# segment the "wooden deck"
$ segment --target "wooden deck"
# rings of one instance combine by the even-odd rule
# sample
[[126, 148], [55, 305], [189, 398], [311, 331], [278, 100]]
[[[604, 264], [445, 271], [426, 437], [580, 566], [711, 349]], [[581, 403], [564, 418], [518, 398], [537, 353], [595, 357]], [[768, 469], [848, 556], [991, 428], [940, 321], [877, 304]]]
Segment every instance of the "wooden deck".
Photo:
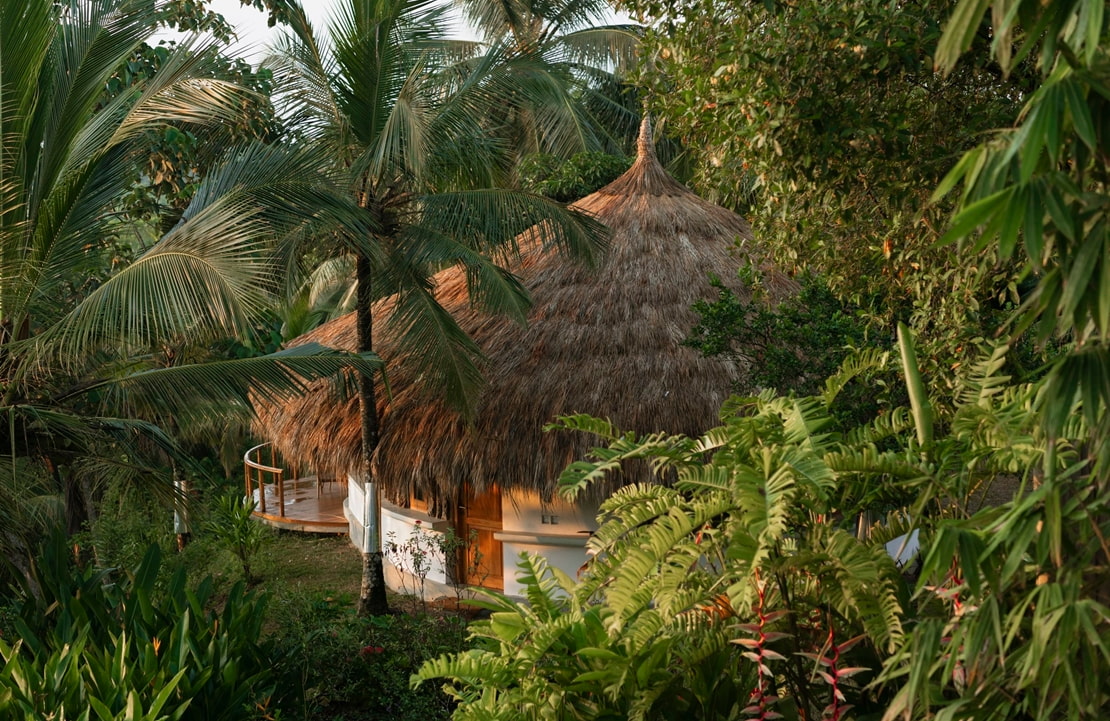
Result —
[[264, 522], [280, 529], [311, 533], [347, 533], [348, 522], [344, 515], [343, 504], [347, 494], [346, 485], [333, 481], [318, 483], [315, 476], [297, 479], [284, 480], [284, 510], [281, 503], [276, 483], [265, 483], [265, 512], [261, 511], [258, 488], [254, 488], [252, 494], [255, 504], [254, 516]]

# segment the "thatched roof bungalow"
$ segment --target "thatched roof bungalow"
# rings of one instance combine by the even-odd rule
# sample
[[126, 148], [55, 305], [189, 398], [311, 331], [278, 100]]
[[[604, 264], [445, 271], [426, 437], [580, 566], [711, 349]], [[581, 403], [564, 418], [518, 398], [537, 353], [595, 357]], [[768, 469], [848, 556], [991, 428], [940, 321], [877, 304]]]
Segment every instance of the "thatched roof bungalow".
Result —
[[[464, 274], [453, 268], [438, 275], [437, 296], [485, 353], [488, 384], [477, 401], [475, 417], [468, 422], [443, 402], [428, 395], [400, 358], [393, 357], [388, 322], [375, 323], [375, 346], [386, 361], [392, 396], [380, 395], [381, 440], [374, 459], [375, 476], [402, 515], [419, 505], [463, 530], [477, 529], [504, 545], [484, 547], [483, 554], [507, 557], [510, 565], [520, 550], [561, 548], [571, 572], [581, 561], [581, 546], [592, 527], [592, 509], [570, 509], [552, 498], [559, 473], [597, 442], [583, 434], [541, 431], [560, 414], [584, 413], [607, 418], [623, 430], [699, 433], [715, 423], [720, 406], [742, 369], [726, 361], [706, 358], [681, 344], [697, 320], [690, 306], [697, 300], [715, 296], [709, 277], [716, 273], [742, 295], [749, 295], [733, 272], [744, 261], [760, 262], [747, 221], [733, 213], [703, 200], [669, 176], [657, 160], [645, 118], [634, 165], [613, 183], [574, 204], [611, 228], [610, 247], [596, 268], [588, 268], [527, 244], [513, 269], [531, 293], [534, 303], [525, 326], [474, 310], [468, 303]], [[289, 458], [327, 475], [358, 474], [360, 434], [357, 398], [337, 404], [324, 385], [283, 407], [262, 409], [256, 430]], [[353, 313], [326, 324], [297, 340], [348, 349], [356, 348]], [[496, 519], [465, 518], [473, 509], [497, 505]], [[793, 283], [772, 273], [780, 290], [787, 291]], [[388, 300], [376, 308], [379, 320], [389, 313]], [[488, 575], [501, 576], [499, 563]]]

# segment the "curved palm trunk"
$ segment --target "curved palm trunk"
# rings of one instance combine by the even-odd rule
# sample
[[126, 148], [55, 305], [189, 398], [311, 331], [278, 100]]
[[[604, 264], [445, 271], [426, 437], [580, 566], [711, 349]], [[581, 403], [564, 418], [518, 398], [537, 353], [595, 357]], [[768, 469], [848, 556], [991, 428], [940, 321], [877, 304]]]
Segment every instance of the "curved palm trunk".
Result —
[[[381, 545], [379, 486], [372, 477], [371, 459], [379, 439], [379, 424], [376, 403], [376, 392], [373, 377], [362, 375], [359, 380], [359, 390], [362, 444], [361, 474], [368, 505], [367, 524], [362, 551], [362, 574], [358, 612], [361, 616], [385, 614], [389, 612], [384, 579], [383, 557]], [[356, 265], [357, 285], [357, 304], [356, 315], [358, 352], [363, 353], [373, 351], [372, 330], [372, 270], [370, 260], [359, 254]]]

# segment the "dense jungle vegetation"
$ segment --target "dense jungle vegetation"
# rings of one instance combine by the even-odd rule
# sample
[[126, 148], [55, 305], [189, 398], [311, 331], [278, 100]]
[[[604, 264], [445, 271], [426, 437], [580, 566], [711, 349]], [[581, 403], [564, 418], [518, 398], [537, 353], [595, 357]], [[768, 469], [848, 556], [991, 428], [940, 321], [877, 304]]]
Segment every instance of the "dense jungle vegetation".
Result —
[[[476, 718], [1101, 719], [1110, 694], [1110, 244], [1107, 233], [1110, 109], [1110, 24], [1104, 0], [874, 0], [759, 2], [621, 0], [642, 26], [595, 27], [608, 5], [596, 0], [458, 0], [479, 40], [451, 39], [446, 6], [426, 0], [346, 0], [322, 31], [290, 0], [247, 1], [288, 30], [261, 68], [224, 55], [231, 28], [203, 2], [0, 0], [0, 371], [6, 432], [0, 435], [0, 541], [5, 589], [0, 599], [0, 716], [33, 719]], [[469, 624], [449, 613], [385, 614], [381, 547], [359, 557], [339, 539], [278, 539], [250, 519], [237, 471], [253, 397], [285, 398], [311, 380], [354, 368], [366, 407], [381, 363], [369, 341], [371, 301], [395, 294], [408, 350], [433, 385], [465, 412], [481, 384], [479, 352], [435, 300], [430, 276], [447, 265], [465, 266], [476, 303], [521, 318], [529, 299], [501, 262], [519, 232], [543, 220], [553, 249], [588, 260], [604, 246], [603, 229], [562, 205], [622, 172], [641, 103], [658, 118], [673, 171], [702, 194], [747, 216], [773, 262], [803, 279], [801, 295], [775, 308], [762, 303], [757, 268], [717, 268], [718, 276], [740, 272], [758, 290], [749, 304], [724, 291], [700, 304], [687, 344], [751, 364], [757, 371], [701, 436], [642, 435], [579, 415], [552, 424], [598, 435], [598, 449], [563, 473], [561, 489], [571, 499], [629, 459], [647, 459], [667, 483], [625, 487], [604, 502], [590, 565], [574, 580], [532, 557], [520, 560], [526, 600], [488, 596], [485, 618]], [[366, 341], [355, 355], [282, 342], [349, 306], [359, 310]], [[297, 557], [334, 570], [312, 586], [295, 583]], [[146, 42], [164, 26], [207, 32], [167, 46]], [[372, 453], [377, 420], [364, 417], [364, 451]], [[175, 530], [194, 539], [179, 553]]]

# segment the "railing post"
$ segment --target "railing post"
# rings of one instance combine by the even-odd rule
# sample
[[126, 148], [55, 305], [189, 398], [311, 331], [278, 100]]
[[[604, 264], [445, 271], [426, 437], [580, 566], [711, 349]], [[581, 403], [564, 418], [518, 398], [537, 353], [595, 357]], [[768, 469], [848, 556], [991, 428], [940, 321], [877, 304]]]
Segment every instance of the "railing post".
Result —
[[280, 509], [279, 514], [283, 519], [285, 516], [285, 507], [284, 488], [283, 471], [279, 470], [275, 475], [278, 492], [278, 498]]
[[267, 511], [266, 505], [264, 476], [260, 469], [258, 477], [259, 501], [259, 505], [261, 513], [265, 514]]

